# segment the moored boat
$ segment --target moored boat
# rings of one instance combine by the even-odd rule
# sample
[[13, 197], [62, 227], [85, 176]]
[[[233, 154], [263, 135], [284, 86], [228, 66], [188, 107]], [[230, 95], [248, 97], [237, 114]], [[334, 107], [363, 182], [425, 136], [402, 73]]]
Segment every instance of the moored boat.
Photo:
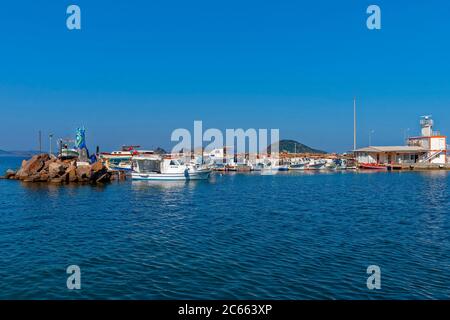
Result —
[[326, 168], [326, 162], [322, 160], [311, 160], [311, 162], [307, 164], [305, 170], [322, 170]]
[[292, 164], [289, 166], [289, 170], [305, 170], [305, 168], [306, 164], [304, 163], [295, 163], [297, 164]]
[[148, 150], [138, 150], [139, 146], [122, 146], [122, 150], [118, 151], [113, 151], [110, 153], [101, 153], [100, 156], [108, 170], [115, 171], [131, 171], [132, 169], [131, 160], [134, 155], [151, 154], [155, 152]]
[[208, 179], [212, 171], [211, 167], [200, 164], [185, 163], [180, 159], [176, 159], [169, 156], [151, 155], [139, 155], [132, 158], [132, 179], [137, 180], [204, 180]]
[[375, 170], [387, 170], [387, 166], [385, 165], [374, 163], [359, 163], [358, 165], [360, 169]]

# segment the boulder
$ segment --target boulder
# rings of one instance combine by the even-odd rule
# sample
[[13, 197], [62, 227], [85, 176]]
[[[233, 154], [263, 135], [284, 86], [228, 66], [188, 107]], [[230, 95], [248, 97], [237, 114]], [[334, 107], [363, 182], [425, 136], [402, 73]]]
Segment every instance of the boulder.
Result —
[[89, 166], [80, 166], [76, 168], [76, 174], [79, 181], [84, 182], [89, 181], [91, 177], [91, 167]]
[[20, 169], [16, 172], [12, 170], [8, 170], [3, 178], [10, 179], [17, 179], [28, 182], [48, 182], [54, 184], [58, 184], [78, 182], [83, 183], [107, 183], [113, 178], [118, 179], [123, 178], [119, 175], [114, 178], [101, 161], [99, 161], [91, 165], [87, 163], [81, 163], [74, 160], [60, 160], [53, 156], [51, 157], [46, 154], [34, 155], [31, 159], [26, 161], [24, 160]]
[[104, 180], [106, 176], [104, 175], [107, 174], [109, 180], [110, 175], [107, 169], [100, 160], [92, 165], [91, 166], [91, 179], [93, 182], [97, 182], [100, 180]]
[[53, 178], [49, 180], [50, 183], [55, 184], [62, 184], [63, 181], [62, 178]]
[[17, 173], [18, 178], [22, 180], [26, 180], [25, 179], [29, 180], [28, 178], [35, 175], [43, 169], [47, 160], [49, 160], [49, 155], [47, 154], [40, 154], [32, 157], [30, 160], [26, 161], [24, 160], [20, 169]]
[[71, 165], [70, 165], [66, 171], [67, 178], [67, 182], [77, 182], [78, 179], [77, 174], [77, 168], [75, 166]]
[[47, 171], [42, 170], [39, 174], [39, 180], [40, 182], [44, 182], [48, 181], [49, 177], [49, 175]]
[[100, 161], [99, 161], [95, 162], [95, 163], [91, 165], [91, 169], [93, 173], [95, 173], [101, 171], [105, 168], [102, 162]]
[[36, 173], [36, 174], [28, 176], [27, 178], [23, 179], [23, 182], [36, 182], [40, 181], [40, 173]]
[[49, 167], [51, 163], [55, 163], [56, 161], [57, 160], [53, 158], [51, 159], [50, 159], [46, 161], [45, 160], [44, 167], [43, 166], [42, 170], [49, 171]]
[[49, 164], [48, 171], [49, 176], [51, 179], [59, 177], [65, 173], [66, 172], [66, 168], [64, 164], [57, 162], [53, 162]]

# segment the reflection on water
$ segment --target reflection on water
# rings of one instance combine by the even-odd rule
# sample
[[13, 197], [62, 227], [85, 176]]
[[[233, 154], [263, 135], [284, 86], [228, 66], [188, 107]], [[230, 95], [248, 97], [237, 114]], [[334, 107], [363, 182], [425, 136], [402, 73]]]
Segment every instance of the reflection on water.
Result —
[[153, 180], [146, 181], [140, 180], [132, 180], [131, 185], [133, 190], [147, 190], [150, 188], [162, 189], [163, 190], [167, 189], [171, 190], [182, 189], [190, 189], [195, 188], [198, 184], [207, 183], [209, 181], [195, 180], [188, 181], [186, 180], [169, 180], [165, 181]]

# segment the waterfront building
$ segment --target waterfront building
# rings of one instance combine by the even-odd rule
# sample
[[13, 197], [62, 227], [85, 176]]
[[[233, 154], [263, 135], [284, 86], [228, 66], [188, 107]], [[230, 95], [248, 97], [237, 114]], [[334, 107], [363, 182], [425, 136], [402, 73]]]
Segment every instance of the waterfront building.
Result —
[[430, 116], [423, 116], [420, 122], [422, 135], [408, 138], [405, 146], [370, 146], [363, 148], [354, 150], [355, 156], [358, 163], [362, 167], [366, 166], [370, 168], [371, 166], [418, 165], [445, 165], [447, 162], [447, 150], [446, 137], [437, 131], [433, 131], [433, 121]]

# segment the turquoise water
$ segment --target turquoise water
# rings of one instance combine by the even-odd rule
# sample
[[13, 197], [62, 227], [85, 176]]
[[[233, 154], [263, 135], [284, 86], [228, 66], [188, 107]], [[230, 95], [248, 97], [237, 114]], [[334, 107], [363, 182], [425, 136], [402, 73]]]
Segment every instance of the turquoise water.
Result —
[[[411, 299], [450, 299], [450, 247], [449, 176], [448, 172], [340, 173], [288, 173], [265, 177], [257, 174], [236, 174], [214, 175], [210, 181], [174, 182], [116, 182], [103, 187], [30, 185], [14, 181], [0, 180], [0, 299], [63, 299], [86, 298], [109, 299]], [[66, 288], [66, 267], [73, 264], [80, 265], [82, 289], [77, 292]], [[381, 290], [367, 290], [366, 267], [377, 264], [381, 269]], [[0, 171], [19, 165], [21, 158], [0, 158]]]

